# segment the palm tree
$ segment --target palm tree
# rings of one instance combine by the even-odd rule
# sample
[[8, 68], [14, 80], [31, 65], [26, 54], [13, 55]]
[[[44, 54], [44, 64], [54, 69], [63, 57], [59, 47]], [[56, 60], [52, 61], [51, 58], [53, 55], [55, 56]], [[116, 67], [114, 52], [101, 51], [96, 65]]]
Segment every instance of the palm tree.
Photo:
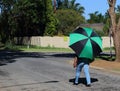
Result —
[[81, 14], [83, 14], [85, 9], [83, 9], [85, 8], [81, 6], [80, 3], [75, 3], [76, 0], [71, 0], [69, 3], [69, 8], [79, 12]]
[[90, 15], [90, 19], [86, 20], [90, 23], [103, 23], [104, 21], [104, 17], [100, 12], [99, 14], [97, 10], [96, 12], [88, 14]]
[[58, 5], [58, 9], [72, 9], [80, 13], [81, 16], [83, 14], [85, 9], [83, 9], [85, 8], [81, 6], [80, 3], [76, 3], [75, 4], [76, 0], [70, 0], [72, 1], [66, 0], [57, 0]]
[[95, 13], [91, 13], [89, 14], [90, 18], [89, 20], [88, 18], [88, 22], [91, 23], [95, 23], [96, 22], [97, 14], [98, 16], [98, 11], [93, 12]]

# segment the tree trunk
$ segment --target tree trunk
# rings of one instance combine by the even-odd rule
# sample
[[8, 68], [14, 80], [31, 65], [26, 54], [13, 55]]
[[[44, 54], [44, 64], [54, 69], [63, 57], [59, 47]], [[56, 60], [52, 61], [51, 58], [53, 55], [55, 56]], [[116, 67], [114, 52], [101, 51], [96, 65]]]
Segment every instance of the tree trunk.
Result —
[[56, 13], [56, 0], [54, 0], [54, 13]]
[[118, 30], [116, 30], [116, 32], [113, 37], [114, 44], [116, 57], [115, 61], [120, 62], [120, 29]]
[[110, 16], [111, 22], [111, 27], [110, 31], [112, 31], [113, 40], [114, 44], [116, 57], [115, 61], [120, 62], [120, 17], [117, 23], [116, 18], [115, 8], [116, 0], [108, 0], [109, 8], [108, 12]]

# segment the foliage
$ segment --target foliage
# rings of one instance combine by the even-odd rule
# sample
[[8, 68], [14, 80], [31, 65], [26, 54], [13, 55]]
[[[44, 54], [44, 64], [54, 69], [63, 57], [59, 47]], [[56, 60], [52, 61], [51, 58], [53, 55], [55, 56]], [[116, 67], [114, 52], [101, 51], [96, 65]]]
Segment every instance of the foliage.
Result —
[[84, 13], [84, 7], [81, 6], [80, 3], [75, 3], [76, 0], [57, 0], [57, 5], [56, 16], [58, 20], [57, 31], [54, 33], [57, 35], [69, 35], [69, 33], [82, 23], [85, 23], [85, 19], [82, 14]]
[[10, 30], [9, 21], [9, 16], [11, 12], [12, 7], [14, 3], [14, 0], [0, 0], [0, 11], [1, 9], [0, 18], [0, 34], [1, 40], [4, 44], [6, 42], [4, 41], [9, 41], [11, 39], [12, 31]]
[[0, 30], [1, 34], [0, 35], [3, 41], [6, 42], [7, 40], [11, 40], [14, 36], [22, 37], [23, 36], [34, 36], [53, 35], [55, 30], [56, 30], [56, 24], [57, 19], [55, 17], [53, 13], [52, 6], [52, 1], [50, 0], [1, 0], [0, 3], [1, 12], [0, 19], [0, 25], [1, 23]]
[[96, 23], [103, 23], [104, 17], [102, 14], [97, 11], [93, 13], [88, 14], [90, 15], [90, 19], [87, 20], [87, 22], [91, 24]]
[[104, 18], [104, 25], [105, 23], [103, 30], [105, 35], [109, 35], [109, 31], [110, 33], [109, 29], [110, 25], [110, 21], [109, 14], [107, 13], [105, 13]]
[[79, 12], [80, 16], [81, 15], [83, 14], [85, 9], [84, 8], [84, 7], [79, 4], [81, 3], [75, 3], [76, 0], [57, 0], [58, 4], [58, 9], [71, 9], [76, 11]]
[[[53, 7], [52, 0], [0, 0], [0, 12], [1, 10], [0, 17], [0, 39], [3, 43], [8, 42], [12, 43], [11, 41], [14, 37], [15, 36], [21, 37], [24, 36], [41, 36], [48, 35], [46, 36], [63, 35], [67, 35], [78, 26], [85, 23], [85, 19], [82, 14], [84, 13], [84, 7], [79, 4], [81, 3], [76, 3], [76, 0], [55, 0], [57, 1], [56, 8], [57, 8], [56, 12], [54, 12]], [[105, 25], [103, 29], [103, 32], [100, 32], [100, 35], [104, 35], [102, 34], [108, 35], [109, 27], [111, 26], [109, 14], [107, 13], [104, 15], [103, 15], [97, 11], [93, 13], [88, 14], [90, 15], [90, 19], [87, 20], [87, 23], [91, 23], [89, 24], [96, 23], [104, 23]], [[119, 5], [115, 8], [116, 14], [116, 22], [118, 22], [120, 15], [120, 5]]]
[[[105, 13], [105, 15], [103, 15], [97, 11], [93, 13], [90, 13], [89, 15], [90, 17], [91, 18], [86, 21], [91, 24], [96, 23], [104, 23], [104, 28], [102, 29], [105, 36], [108, 36], [109, 34], [109, 29], [111, 25], [110, 20], [110, 18], [108, 12]], [[118, 18], [120, 17], [120, 6], [119, 5], [115, 8], [116, 10], [115, 9], [116, 13], [116, 22], [118, 22]], [[101, 33], [102, 33], [102, 32], [101, 31]]]
[[[19, 37], [26, 36], [41, 36], [45, 35], [49, 36], [58, 35], [67, 35], [77, 26], [81, 23], [84, 23], [85, 20], [83, 16], [82, 15], [84, 12], [84, 7], [82, 7], [79, 3], [75, 3], [76, 0], [70, 0], [72, 1], [66, 0], [57, 0], [58, 2], [57, 14], [53, 12], [52, 0], [1, 0], [0, 3], [1, 12], [0, 19], [0, 35], [4, 43], [5, 42], [8, 40], [12, 40], [15, 36]], [[59, 14], [63, 14], [63, 16], [62, 16]], [[60, 3], [61, 1], [61, 5]], [[67, 4], [67, 8], [66, 6]], [[65, 23], [65, 27], [64, 25]], [[66, 10], [63, 10], [64, 9]]]
[[45, 11], [46, 15], [45, 13], [46, 17], [46, 26], [44, 35], [51, 36], [53, 36], [56, 30], [57, 20], [55, 16], [54, 16], [52, 4], [51, 0], [47, 0], [45, 1], [46, 13]]
[[59, 25], [58, 23], [56, 34], [59, 35], [68, 35], [71, 31], [75, 29], [75, 27], [76, 27], [82, 23], [86, 22], [85, 21], [84, 17], [80, 16], [79, 13], [74, 10], [68, 9], [59, 9], [61, 10], [57, 10], [56, 15], [56, 16], [59, 21]]
[[16, 29], [15, 36], [30, 36], [39, 35], [43, 35], [45, 27], [45, 12], [44, 7], [45, 7], [43, 2], [40, 0], [19, 0], [14, 6], [12, 10], [12, 13], [13, 17], [11, 18], [11, 22], [14, 24], [11, 24], [13, 30], [14, 28]]

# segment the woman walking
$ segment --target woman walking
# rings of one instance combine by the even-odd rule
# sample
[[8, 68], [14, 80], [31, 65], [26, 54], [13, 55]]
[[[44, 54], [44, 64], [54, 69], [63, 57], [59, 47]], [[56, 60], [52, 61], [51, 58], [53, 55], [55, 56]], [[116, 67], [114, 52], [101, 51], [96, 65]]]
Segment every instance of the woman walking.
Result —
[[86, 82], [87, 82], [86, 86], [89, 87], [91, 86], [91, 80], [89, 70], [90, 59], [84, 58], [80, 58], [76, 57], [74, 58], [74, 62], [73, 66], [76, 67], [76, 72], [74, 85], [78, 85], [79, 78], [83, 67], [86, 78]]

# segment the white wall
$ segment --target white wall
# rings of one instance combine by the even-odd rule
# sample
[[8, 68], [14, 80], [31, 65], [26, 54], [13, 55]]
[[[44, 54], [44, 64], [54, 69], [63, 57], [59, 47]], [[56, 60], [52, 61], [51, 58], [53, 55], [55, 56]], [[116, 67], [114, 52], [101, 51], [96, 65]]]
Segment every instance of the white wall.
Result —
[[[53, 37], [46, 36], [42, 37], [36, 36], [37, 37], [32, 37], [28, 38], [26, 37], [22, 38], [23, 43], [21, 44], [28, 44], [28, 41], [31, 45], [35, 45], [45, 47], [49, 47], [47, 46], [52, 47], [65, 48], [69, 48], [69, 37], [66, 36], [62, 37], [55, 36]], [[110, 38], [108, 37], [102, 37], [103, 41], [103, 46], [102, 44], [103, 48], [108, 47], [110, 47]], [[113, 45], [113, 39], [112, 41], [112, 47]], [[16, 41], [18, 40], [16, 39], [15, 39]]]

